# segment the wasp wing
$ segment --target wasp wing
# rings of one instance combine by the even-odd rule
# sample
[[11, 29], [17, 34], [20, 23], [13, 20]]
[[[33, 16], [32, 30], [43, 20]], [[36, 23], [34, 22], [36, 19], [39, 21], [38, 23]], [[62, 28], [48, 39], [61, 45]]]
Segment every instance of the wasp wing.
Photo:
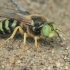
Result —
[[22, 13], [18, 10], [12, 9], [1, 7], [0, 8], [0, 17], [9, 18], [15, 19], [21, 21], [26, 21], [28, 20], [24, 17], [28, 16], [24, 13]]

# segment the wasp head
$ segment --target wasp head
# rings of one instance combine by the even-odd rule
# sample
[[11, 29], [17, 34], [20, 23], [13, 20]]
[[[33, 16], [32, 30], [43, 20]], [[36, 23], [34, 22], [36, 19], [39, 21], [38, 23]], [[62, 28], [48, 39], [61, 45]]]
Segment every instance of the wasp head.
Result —
[[42, 26], [41, 33], [43, 36], [47, 37], [51, 37], [55, 36], [56, 33], [58, 29], [57, 30], [57, 25], [53, 22], [52, 22], [48, 24], [46, 23]]

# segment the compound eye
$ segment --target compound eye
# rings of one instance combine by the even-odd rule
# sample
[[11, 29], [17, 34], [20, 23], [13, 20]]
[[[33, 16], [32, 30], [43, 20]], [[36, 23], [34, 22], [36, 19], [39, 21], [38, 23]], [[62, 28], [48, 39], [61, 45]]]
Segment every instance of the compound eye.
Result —
[[48, 24], [44, 24], [41, 31], [44, 36], [48, 37], [50, 33], [50, 26]]
[[47, 26], [44, 26], [44, 29], [47, 29]]

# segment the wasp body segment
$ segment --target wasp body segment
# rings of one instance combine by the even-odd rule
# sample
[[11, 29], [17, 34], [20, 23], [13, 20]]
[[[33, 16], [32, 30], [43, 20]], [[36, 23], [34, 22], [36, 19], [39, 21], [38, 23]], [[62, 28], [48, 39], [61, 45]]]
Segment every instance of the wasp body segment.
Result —
[[0, 34], [5, 34], [12, 33], [15, 27], [19, 26], [20, 24], [20, 22], [16, 20], [12, 19], [5, 19], [7, 20], [0, 21]]

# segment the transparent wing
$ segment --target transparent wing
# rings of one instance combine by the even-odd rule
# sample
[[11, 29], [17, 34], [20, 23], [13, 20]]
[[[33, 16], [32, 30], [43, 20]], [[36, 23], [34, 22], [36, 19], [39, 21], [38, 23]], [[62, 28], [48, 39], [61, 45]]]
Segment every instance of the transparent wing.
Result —
[[9, 18], [15, 19], [21, 21], [27, 21], [27, 19], [25, 17], [27, 16], [26, 12], [22, 13], [18, 10], [12, 9], [1, 7], [0, 8], [0, 17]]

